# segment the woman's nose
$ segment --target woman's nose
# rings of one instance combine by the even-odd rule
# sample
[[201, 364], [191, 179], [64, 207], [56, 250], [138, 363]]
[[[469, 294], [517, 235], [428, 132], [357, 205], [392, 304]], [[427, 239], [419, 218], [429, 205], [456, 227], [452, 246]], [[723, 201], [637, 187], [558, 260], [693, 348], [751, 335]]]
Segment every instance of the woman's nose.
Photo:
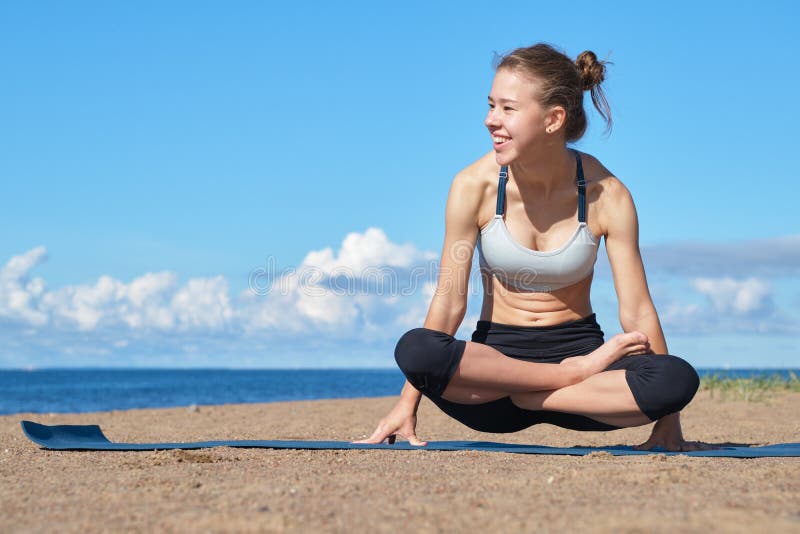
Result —
[[490, 109], [487, 113], [485, 120], [485, 124], [487, 127], [498, 126], [499, 122], [495, 113], [494, 110]]

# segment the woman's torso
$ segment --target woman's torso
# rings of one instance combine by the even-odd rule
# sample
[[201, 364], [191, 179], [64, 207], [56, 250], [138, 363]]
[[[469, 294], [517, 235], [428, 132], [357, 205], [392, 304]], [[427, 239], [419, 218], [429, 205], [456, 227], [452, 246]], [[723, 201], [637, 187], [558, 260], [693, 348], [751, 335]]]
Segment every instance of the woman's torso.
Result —
[[[583, 318], [593, 313], [590, 300], [590, 291], [593, 273], [570, 285], [547, 292], [537, 292], [520, 289], [495, 276], [487, 269], [482, 267], [483, 303], [480, 319], [509, 325], [532, 326], [554, 325]], [[523, 189], [512, 179], [506, 184], [503, 222], [510, 238], [522, 247], [536, 251], [553, 251], [565, 246], [579, 232], [578, 209], [578, 192], [574, 182], [556, 191], [546, 200], [533, 191]], [[602, 179], [609, 174], [593, 157], [582, 154], [583, 169], [586, 183], [585, 207], [586, 211], [586, 229], [590, 233], [589, 238], [598, 241], [605, 233], [602, 226], [601, 205]], [[478, 162], [482, 194], [478, 214], [478, 228], [483, 231], [492, 223], [496, 213], [499, 169], [492, 151]]]

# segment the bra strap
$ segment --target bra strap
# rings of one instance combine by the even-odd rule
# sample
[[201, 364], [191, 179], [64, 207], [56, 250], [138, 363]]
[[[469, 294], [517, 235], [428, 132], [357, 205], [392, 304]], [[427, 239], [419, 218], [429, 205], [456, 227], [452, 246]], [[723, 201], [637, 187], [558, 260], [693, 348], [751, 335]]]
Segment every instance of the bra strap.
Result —
[[[577, 165], [576, 182], [578, 189], [578, 218], [579, 222], [586, 222], [586, 198], [585, 181], [581, 158], [578, 152], [573, 150], [576, 160]], [[508, 177], [508, 166], [502, 166], [499, 175], [496, 211], [496, 215], [501, 215], [504, 213], [505, 201], [506, 185]]]
[[578, 189], [578, 222], [586, 222], [586, 191], [585, 187], [586, 183], [585, 181], [581, 158], [579, 152], [576, 150], [572, 150], [577, 162], [576, 182]]
[[496, 215], [502, 215], [504, 212], [505, 200], [506, 184], [508, 177], [508, 166], [502, 166], [499, 175], [498, 191], [497, 196]]

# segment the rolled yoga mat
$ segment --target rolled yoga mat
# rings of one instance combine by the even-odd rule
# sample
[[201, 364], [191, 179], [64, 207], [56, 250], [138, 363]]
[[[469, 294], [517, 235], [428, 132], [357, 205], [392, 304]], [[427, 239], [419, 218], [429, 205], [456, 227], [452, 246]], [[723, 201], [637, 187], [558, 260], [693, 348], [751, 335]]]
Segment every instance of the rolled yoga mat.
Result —
[[564, 448], [530, 445], [472, 441], [434, 441], [423, 447], [413, 446], [404, 441], [393, 444], [357, 444], [340, 441], [245, 440], [192, 442], [182, 443], [113, 443], [105, 436], [98, 425], [60, 425], [48, 426], [29, 421], [21, 421], [22, 430], [30, 440], [45, 448], [55, 450], [85, 450], [134, 451], [207, 448], [225, 446], [229, 447], [283, 449], [366, 449], [399, 450], [478, 451], [532, 454], [573, 455], [580, 456], [595, 452], [607, 452], [615, 456], [657, 454], [715, 457], [753, 458], [764, 457], [800, 457], [800, 443], [791, 443], [754, 447], [725, 447], [715, 450], [687, 452], [639, 451], [627, 446], [583, 447]]

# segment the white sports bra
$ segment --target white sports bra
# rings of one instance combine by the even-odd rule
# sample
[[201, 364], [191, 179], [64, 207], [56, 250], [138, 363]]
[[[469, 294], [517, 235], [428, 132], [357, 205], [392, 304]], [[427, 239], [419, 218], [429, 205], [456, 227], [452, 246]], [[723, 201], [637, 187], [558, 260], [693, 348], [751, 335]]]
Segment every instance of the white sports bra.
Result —
[[566, 243], [557, 249], [548, 251], [536, 251], [523, 246], [514, 240], [507, 228], [503, 216], [505, 204], [505, 188], [508, 176], [507, 165], [500, 169], [496, 213], [491, 222], [480, 231], [477, 242], [480, 267], [490, 272], [502, 282], [519, 290], [535, 292], [551, 292], [581, 281], [592, 273], [598, 252], [599, 241], [591, 232], [586, 222], [586, 204], [585, 183], [580, 154], [571, 148], [577, 162], [576, 184], [578, 189], [578, 227]]

